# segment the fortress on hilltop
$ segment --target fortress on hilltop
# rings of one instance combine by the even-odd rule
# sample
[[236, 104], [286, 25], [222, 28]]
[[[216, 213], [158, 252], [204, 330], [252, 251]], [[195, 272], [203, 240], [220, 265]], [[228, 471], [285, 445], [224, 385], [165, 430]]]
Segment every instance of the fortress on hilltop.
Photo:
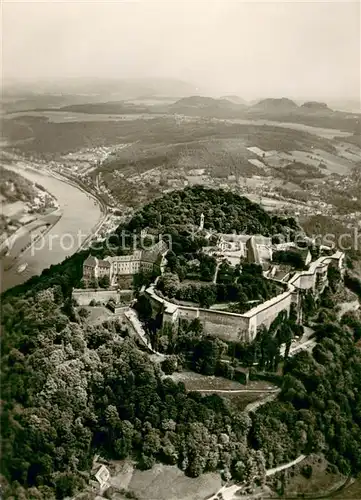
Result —
[[206, 332], [211, 335], [229, 341], [236, 341], [251, 342], [255, 339], [258, 330], [262, 325], [269, 328], [280, 312], [284, 311], [289, 315], [293, 304], [300, 322], [302, 317], [302, 306], [301, 301], [302, 291], [310, 291], [316, 296], [323, 292], [328, 282], [327, 275], [329, 266], [335, 266], [343, 275], [344, 269], [344, 253], [337, 252], [332, 255], [321, 257], [310, 264], [308, 270], [297, 272], [291, 277], [287, 274], [281, 282], [286, 285], [286, 291], [259, 305], [242, 314], [210, 309], [180, 305], [176, 304], [165, 298], [158, 295], [154, 283], [146, 289], [145, 294], [150, 300], [153, 310], [157, 313], [162, 312], [163, 323], [177, 324], [179, 320], [184, 319], [191, 320], [198, 318], [203, 325]]
[[[225, 340], [234, 341], [253, 342], [261, 325], [268, 328], [282, 311], [289, 315], [293, 307], [297, 315], [298, 321], [302, 323], [302, 299], [303, 291], [310, 291], [316, 296], [321, 295], [328, 283], [328, 269], [333, 265], [344, 275], [344, 253], [338, 251], [330, 255], [332, 248], [323, 247], [328, 253], [314, 261], [308, 248], [297, 250], [295, 243], [272, 244], [272, 238], [259, 235], [235, 234], [219, 234], [204, 229], [204, 217], [202, 213], [197, 231], [206, 231], [206, 239], [212, 239], [215, 244], [201, 248], [202, 252], [215, 258], [219, 264], [225, 260], [232, 266], [241, 265], [245, 262], [257, 264], [262, 267], [264, 277], [282, 285], [282, 293], [253, 307], [245, 313], [237, 313], [178, 304], [158, 294], [156, 288], [157, 280], [143, 292], [149, 298], [154, 314], [161, 314], [163, 323], [177, 324], [182, 319], [192, 320], [197, 318], [201, 321], [207, 333]], [[129, 285], [134, 274], [144, 271], [149, 272], [155, 271], [162, 274], [166, 266], [166, 255], [169, 249], [168, 245], [162, 240], [149, 248], [134, 250], [132, 254], [120, 256], [109, 256], [102, 260], [90, 255], [83, 263], [83, 279], [86, 284], [108, 276], [110, 285], [126, 288], [125, 284]], [[284, 267], [272, 261], [274, 252], [288, 252], [297, 251], [303, 258], [305, 270], [295, 272], [291, 265]], [[78, 291], [81, 295], [87, 291]]]

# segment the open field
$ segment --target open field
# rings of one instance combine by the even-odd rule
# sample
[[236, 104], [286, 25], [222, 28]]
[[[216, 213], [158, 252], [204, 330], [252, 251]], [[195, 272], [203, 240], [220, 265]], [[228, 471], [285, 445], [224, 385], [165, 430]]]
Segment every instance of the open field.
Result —
[[[361, 151], [354, 142], [358, 137], [349, 135], [355, 119], [330, 114], [321, 128], [316, 114], [311, 117], [303, 116], [309, 123], [280, 120], [280, 115], [273, 119], [250, 113], [237, 119], [218, 119], [205, 116], [184, 116], [165, 104], [166, 112], [160, 113], [160, 100], [149, 108], [151, 112], [137, 113], [141, 103], [129, 106], [130, 114], [118, 114], [124, 103], [93, 103], [90, 98], [89, 105], [23, 112], [8, 114], [3, 121], [3, 135], [9, 147], [13, 147], [20, 155], [54, 163], [56, 170], [78, 178], [91, 189], [95, 190], [105, 203], [113, 207], [123, 206], [133, 209], [168, 191], [198, 184], [215, 188], [231, 189], [263, 206], [268, 211], [299, 216], [322, 214], [333, 216], [335, 211], [355, 213], [361, 208], [357, 192], [359, 188], [353, 177]], [[338, 120], [330, 123], [331, 116]], [[345, 179], [340, 182], [339, 175]]]
[[[328, 462], [322, 456], [314, 455], [310, 455], [301, 462], [283, 473], [284, 477], [284, 483], [283, 498], [295, 498], [303, 496], [307, 498], [330, 498], [338, 497], [338, 493], [332, 495], [332, 492], [336, 492], [343, 487], [347, 480], [347, 477], [341, 474], [336, 470], [331, 469]], [[267, 484], [274, 488], [278, 485], [281, 474], [279, 473], [268, 479]], [[348, 488], [340, 490], [340, 498], [345, 500], [349, 498], [347, 495]], [[306, 477], [303, 473], [309, 467], [311, 471], [311, 477]], [[325, 495], [330, 493], [329, 497]]]
[[[248, 145], [255, 145], [265, 150], [280, 149], [286, 151], [297, 149], [297, 144], [303, 149], [313, 146], [330, 151], [334, 151], [328, 140], [304, 130], [280, 127], [277, 122], [265, 125], [256, 121], [249, 120], [244, 123], [234, 123], [209, 119], [195, 118], [179, 122], [174, 115], [120, 115], [116, 120], [105, 115], [91, 115], [83, 114], [81, 121], [72, 121], [73, 113], [68, 112], [44, 112], [9, 115], [3, 121], [3, 137], [9, 141], [29, 139], [34, 139], [19, 149], [41, 153], [64, 152], [79, 149], [86, 146], [91, 142], [93, 146], [122, 142], [131, 142], [137, 140], [141, 137], [144, 143], [182, 144], [206, 138], [231, 139], [243, 137]], [[128, 140], [119, 141], [120, 136]], [[50, 121], [55, 119], [60, 120], [56, 122]]]
[[95, 324], [99, 324], [108, 319], [114, 317], [114, 315], [107, 307], [103, 306], [82, 306], [82, 308], [84, 308], [89, 311], [89, 315], [87, 318], [87, 323], [92, 325]]
[[[119, 500], [123, 498], [130, 498], [130, 496], [125, 496], [126, 491], [138, 500], [203, 500], [209, 497], [221, 488], [221, 478], [219, 474], [215, 473], [207, 473], [195, 478], [186, 477], [183, 472], [175, 466], [170, 466], [159, 464], [155, 465], [152, 469], [145, 471], [134, 469], [133, 465], [129, 462], [120, 462], [112, 461], [110, 467], [112, 476], [110, 481], [111, 487], [108, 498], [112, 500]], [[117, 493], [116, 489], [123, 491], [124, 497]]]
[[175, 382], [183, 382], [188, 391], [200, 391], [204, 390], [207, 391], [214, 390], [215, 392], [220, 391], [238, 391], [242, 390], [255, 391], [262, 391], [266, 392], [275, 389], [275, 386], [266, 381], [251, 381], [246, 385], [222, 377], [208, 376], [189, 371], [185, 371], [181, 372], [174, 372], [171, 377]]
[[28, 111], [16, 113], [11, 113], [6, 115], [6, 119], [15, 119], [21, 117], [39, 117], [48, 119], [50, 123], [86, 122], [105, 121], [124, 121], [140, 119], [149, 119], [156, 118], [157, 115], [146, 113], [111, 114], [99, 113], [87, 113], [72, 111], [63, 111], [51, 110], [41, 111], [31, 110], [33, 111]]
[[212, 376], [207, 376], [192, 372], [175, 373], [170, 377], [177, 382], [183, 382], [188, 391], [197, 391], [205, 394], [217, 394], [233, 404], [241, 411], [245, 409], [248, 404], [261, 400], [278, 389], [277, 387], [266, 381], [251, 381], [246, 385], [220, 377]]
[[201, 391], [202, 389], [207, 390], [237, 390], [246, 388], [243, 384], [220, 377], [211, 376], [207, 376], [192, 372], [183, 371], [179, 373], [177, 372], [172, 374], [171, 378], [176, 382], [183, 382], [185, 386], [188, 391]]
[[360, 500], [361, 498], [361, 478], [358, 478], [351, 484], [344, 489], [326, 498], [325, 500], [329, 500], [337, 498], [337, 499], [342, 500]]
[[267, 125], [276, 126], [282, 128], [298, 130], [308, 132], [319, 136], [328, 139], [332, 139], [336, 137], [346, 137], [350, 135], [350, 133], [338, 129], [330, 130], [329, 128], [319, 127], [310, 124], [300, 123], [293, 123], [292, 120], [285, 122], [272, 120], [262, 119], [247, 120], [245, 119], [233, 119], [229, 122], [243, 124], [248, 124], [256, 122], [260, 125]]

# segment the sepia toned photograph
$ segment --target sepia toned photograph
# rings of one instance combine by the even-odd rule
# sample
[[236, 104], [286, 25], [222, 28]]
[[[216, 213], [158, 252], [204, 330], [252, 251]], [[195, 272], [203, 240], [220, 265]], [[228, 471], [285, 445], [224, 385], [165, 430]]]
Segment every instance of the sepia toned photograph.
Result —
[[361, 500], [361, 0], [3, 0], [1, 4], [0, 227], [1, 413], [0, 500], [318, 500]]

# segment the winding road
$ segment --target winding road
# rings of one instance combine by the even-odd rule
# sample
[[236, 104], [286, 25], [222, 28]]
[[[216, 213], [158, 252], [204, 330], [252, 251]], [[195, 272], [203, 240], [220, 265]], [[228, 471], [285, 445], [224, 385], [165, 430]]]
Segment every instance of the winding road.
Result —
[[[239, 490], [242, 490], [243, 485], [236, 485], [234, 484], [229, 486], [225, 485], [216, 493], [211, 497], [207, 500], [236, 500], [241, 498]], [[306, 457], [306, 455], [301, 455], [295, 459], [285, 464], [283, 464], [275, 468], [270, 469], [266, 470], [266, 477], [271, 476], [279, 472], [290, 468], [304, 460]], [[244, 497], [246, 498], [250, 498], [253, 496], [251, 495]], [[256, 496], [252, 497], [256, 499]]]

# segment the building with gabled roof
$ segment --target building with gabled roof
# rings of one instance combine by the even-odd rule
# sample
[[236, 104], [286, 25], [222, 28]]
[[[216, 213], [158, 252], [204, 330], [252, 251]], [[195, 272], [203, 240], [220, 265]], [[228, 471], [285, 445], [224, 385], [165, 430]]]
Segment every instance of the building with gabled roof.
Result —
[[99, 259], [91, 255], [89, 255], [83, 264], [83, 279], [87, 281], [101, 278], [105, 276], [109, 278], [110, 284], [115, 285], [121, 277], [129, 277], [141, 272], [151, 272], [158, 269], [160, 270], [164, 266], [165, 256], [168, 251], [168, 245], [162, 240], [146, 249], [140, 249], [134, 250], [132, 254], [117, 256], [108, 256], [104, 259]]

